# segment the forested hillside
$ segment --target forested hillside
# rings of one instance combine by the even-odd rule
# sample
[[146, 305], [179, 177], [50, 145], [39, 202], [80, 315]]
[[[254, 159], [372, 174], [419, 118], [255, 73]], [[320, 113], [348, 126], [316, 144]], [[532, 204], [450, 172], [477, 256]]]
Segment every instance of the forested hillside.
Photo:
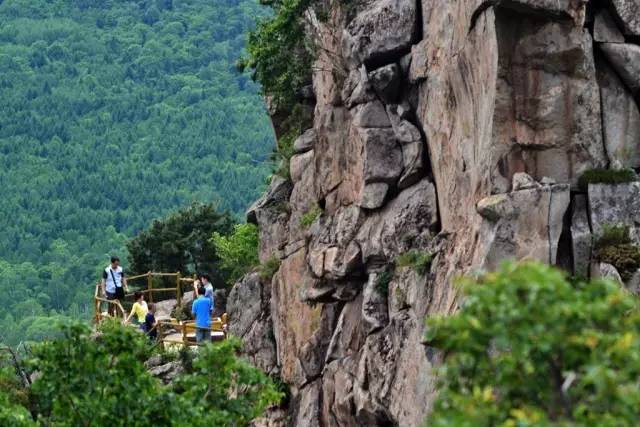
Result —
[[154, 219], [194, 201], [217, 202], [221, 210], [239, 213], [260, 193], [271, 166], [266, 162], [273, 145], [272, 131], [257, 88], [246, 75], [238, 74], [234, 66], [244, 46], [245, 34], [262, 11], [255, 0], [0, 0], [0, 227], [0, 339], [12, 343], [46, 334], [51, 322], [42, 316], [63, 313], [73, 316], [86, 316], [98, 270], [113, 251], [124, 255], [126, 241]]

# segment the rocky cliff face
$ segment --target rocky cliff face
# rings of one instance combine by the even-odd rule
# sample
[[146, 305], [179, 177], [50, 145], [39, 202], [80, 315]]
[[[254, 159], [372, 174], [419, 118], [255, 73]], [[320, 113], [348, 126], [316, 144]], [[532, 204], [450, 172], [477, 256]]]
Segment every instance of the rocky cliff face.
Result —
[[[506, 258], [532, 258], [560, 266], [578, 275], [613, 274], [610, 266], [594, 263], [591, 242], [607, 224], [627, 224], [636, 240], [640, 239], [640, 183], [578, 186], [578, 179], [587, 169], [640, 167], [640, 0], [587, 1], [583, 0], [365, 0], [331, 3], [328, 19], [313, 20], [309, 28], [321, 45], [313, 73], [314, 125], [296, 141], [290, 180], [274, 179], [268, 192], [248, 211], [248, 220], [260, 225], [260, 260], [279, 257], [281, 266], [269, 284], [251, 275], [236, 285], [228, 300], [232, 332], [245, 339], [247, 355], [266, 371], [278, 374], [292, 388], [289, 423], [299, 426], [421, 425], [437, 393], [432, 369], [442, 361], [440, 353], [421, 344], [425, 317], [435, 313], [452, 313], [460, 302], [452, 281], [458, 274], [492, 268]], [[411, 250], [435, 256], [427, 271], [394, 267], [397, 258]]]

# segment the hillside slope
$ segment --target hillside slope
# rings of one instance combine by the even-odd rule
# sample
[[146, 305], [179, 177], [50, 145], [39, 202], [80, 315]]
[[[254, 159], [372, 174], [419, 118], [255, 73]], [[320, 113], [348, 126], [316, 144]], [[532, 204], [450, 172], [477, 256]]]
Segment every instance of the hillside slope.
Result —
[[[77, 317], [87, 308], [88, 287], [110, 252], [124, 253], [124, 243], [153, 219], [194, 201], [217, 201], [221, 209], [240, 213], [256, 198], [271, 168], [266, 162], [273, 145], [272, 130], [256, 85], [235, 70], [235, 63], [245, 44], [245, 34], [261, 11], [255, 0], [136, 0], [8, 0], [0, 1], [0, 187], [0, 327], [4, 336], [18, 330], [25, 339], [44, 333], [33, 322], [37, 316], [66, 311]], [[13, 343], [18, 337], [3, 337]]]

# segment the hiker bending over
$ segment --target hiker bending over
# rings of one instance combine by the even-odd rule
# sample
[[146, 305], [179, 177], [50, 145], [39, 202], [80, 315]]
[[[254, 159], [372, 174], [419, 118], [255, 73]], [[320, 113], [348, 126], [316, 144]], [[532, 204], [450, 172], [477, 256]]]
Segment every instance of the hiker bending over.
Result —
[[141, 326], [143, 331], [146, 333], [150, 340], [154, 341], [157, 340], [157, 322], [155, 318], [155, 305], [152, 303], [148, 305], [148, 312], [146, 313], [144, 322]]
[[[113, 256], [111, 259], [111, 264], [104, 269], [101, 284], [101, 290], [106, 299], [112, 301], [112, 300], [123, 301], [125, 296], [125, 292], [128, 292], [128, 287], [126, 278], [117, 256]], [[114, 316], [115, 312], [115, 306], [110, 303], [108, 309], [109, 315]]]
[[195, 317], [196, 335], [196, 340], [198, 343], [205, 342], [211, 342], [211, 329], [210, 331], [211, 323], [210, 317], [211, 309], [211, 300], [205, 296], [205, 288], [201, 286], [198, 290], [198, 298], [192, 303], [192, 313]]
[[144, 294], [138, 290], [135, 294], [135, 302], [133, 306], [129, 315], [125, 321], [125, 323], [129, 323], [132, 317], [135, 315], [134, 322], [139, 325], [143, 325], [148, 311], [148, 307], [146, 302], [144, 299]]

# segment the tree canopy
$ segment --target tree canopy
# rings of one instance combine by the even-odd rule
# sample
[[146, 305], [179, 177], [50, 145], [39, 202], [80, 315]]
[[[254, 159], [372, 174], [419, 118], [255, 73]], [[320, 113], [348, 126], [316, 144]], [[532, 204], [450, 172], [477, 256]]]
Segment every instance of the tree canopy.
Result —
[[450, 317], [439, 317], [429, 320], [427, 338], [429, 345], [442, 349], [446, 358], [441, 374], [442, 383], [438, 400], [428, 425], [441, 427], [528, 426], [636, 426], [640, 405], [640, 313], [637, 300], [618, 284], [607, 280], [595, 280], [588, 282], [572, 282], [561, 272], [549, 266], [533, 263], [504, 265], [499, 271], [463, 281], [466, 296], [461, 311]]
[[[244, 360], [236, 357], [240, 344], [234, 339], [201, 347], [196, 354], [189, 350], [183, 350], [182, 357], [189, 363], [181, 363], [182, 370], [171, 384], [164, 384], [150, 374], [144, 363], [152, 356], [164, 358], [172, 354], [157, 354], [146, 337], [132, 328], [115, 323], [105, 323], [95, 335], [88, 326], [78, 323], [69, 323], [62, 326], [60, 338], [34, 345], [30, 356], [18, 363], [20, 375], [16, 374], [13, 361], [0, 357], [0, 404], [0, 422], [18, 426], [78, 426], [82, 425], [119, 426], [243, 426], [263, 412], [265, 408], [279, 401], [282, 396], [271, 379]], [[30, 386], [20, 379], [22, 373], [29, 374], [36, 371], [37, 375]]]
[[268, 159], [274, 144], [272, 128], [257, 86], [247, 75], [238, 73], [235, 65], [245, 46], [245, 34], [265, 12], [255, 0], [0, 0], [0, 183], [0, 331], [0, 341], [15, 343], [32, 337], [43, 324], [38, 319], [48, 315], [86, 316], [90, 306], [91, 286], [112, 253], [126, 259], [125, 242], [156, 219], [195, 201], [215, 202], [219, 209], [238, 215], [260, 194], [271, 168]]

